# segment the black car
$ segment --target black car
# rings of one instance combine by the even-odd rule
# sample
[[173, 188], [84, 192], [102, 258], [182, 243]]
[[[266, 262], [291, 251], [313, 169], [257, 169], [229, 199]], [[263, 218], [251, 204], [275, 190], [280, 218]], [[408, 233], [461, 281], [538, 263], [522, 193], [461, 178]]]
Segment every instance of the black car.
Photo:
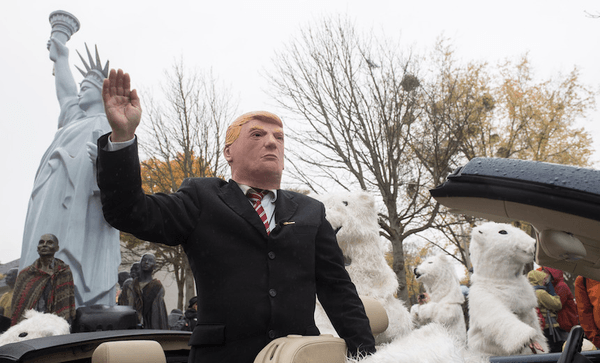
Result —
[[[445, 183], [431, 190], [431, 195], [443, 205], [457, 212], [481, 217], [498, 222], [525, 221], [532, 224], [537, 234], [536, 262], [541, 265], [549, 266], [600, 281], [600, 171], [554, 164], [508, 159], [476, 158], [452, 173]], [[125, 358], [115, 355], [119, 362], [138, 362], [149, 354], [159, 362], [188, 362], [190, 332], [132, 329], [76, 333], [67, 335], [33, 339], [0, 347], [0, 363], [9, 362], [83, 363], [92, 361], [92, 357], [102, 343], [111, 344], [122, 342], [119, 353], [125, 353]], [[292, 336], [275, 340], [265, 348], [257, 358], [257, 362], [283, 363], [302, 362], [335, 362], [344, 361], [345, 346], [343, 340], [329, 336], [313, 337]], [[583, 334], [581, 327], [574, 327], [569, 336], [564, 352], [523, 356], [491, 357], [490, 362], [600, 362], [600, 351], [580, 353]], [[148, 351], [144, 345], [132, 342], [148, 342]], [[113, 361], [100, 357], [99, 362]], [[381, 310], [375, 309], [380, 316]]]

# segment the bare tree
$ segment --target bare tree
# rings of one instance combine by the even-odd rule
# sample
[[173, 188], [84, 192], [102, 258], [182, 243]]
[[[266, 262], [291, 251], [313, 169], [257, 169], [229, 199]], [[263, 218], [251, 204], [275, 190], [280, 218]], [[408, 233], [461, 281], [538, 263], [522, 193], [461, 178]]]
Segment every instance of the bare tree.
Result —
[[[358, 34], [354, 25], [348, 20], [326, 18], [306, 28], [274, 57], [275, 71], [268, 75], [275, 99], [289, 114], [288, 139], [292, 145], [287, 162], [295, 179], [317, 193], [338, 188], [367, 190], [381, 196], [380, 228], [383, 236], [391, 241], [393, 249], [393, 266], [400, 284], [398, 296], [406, 301], [403, 241], [412, 236], [419, 236], [440, 248], [468, 267], [468, 236], [475, 219], [448, 215], [430, 196], [428, 190], [442, 183], [453, 169], [475, 156], [519, 157], [540, 160], [563, 161], [577, 159], [584, 165], [589, 155], [589, 139], [585, 132], [572, 128], [572, 120], [594, 106], [590, 92], [578, 82], [576, 70], [558, 81], [531, 85], [527, 59], [515, 66], [500, 66], [494, 74], [485, 62], [458, 62], [447, 40], [440, 39], [428, 56], [418, 56], [409, 51], [402, 53], [397, 44]], [[442, 233], [435, 235], [432, 226]], [[548, 159], [539, 158], [546, 152]]]
[[[162, 88], [162, 94], [157, 98], [150, 96], [145, 96], [143, 125], [140, 135], [140, 144], [145, 160], [141, 161], [143, 187], [147, 193], [171, 193], [177, 190], [183, 179], [191, 177], [223, 177], [227, 169], [227, 164], [222, 155], [225, 129], [236, 112], [237, 105], [227, 88], [221, 86], [211, 73], [201, 74], [185, 67], [181, 59], [165, 75], [166, 81]], [[195, 287], [191, 270], [186, 256], [181, 246], [166, 246], [158, 244], [144, 243], [146, 249], [152, 250], [159, 260], [167, 261], [164, 265], [169, 272], [173, 272], [179, 290], [178, 299], [178, 308], [183, 309], [184, 295], [186, 300], [195, 295]], [[142, 241], [133, 239], [129, 245], [133, 248]]]
[[417, 59], [410, 53], [403, 56], [395, 52], [396, 47], [377, 42], [371, 38], [361, 38], [355, 31], [354, 25], [343, 19], [325, 19], [319, 23], [305, 30], [281, 52], [275, 58], [276, 71], [269, 76], [275, 99], [299, 121], [288, 136], [296, 145], [290, 149], [293, 156], [289, 158], [294, 176], [314, 191], [322, 192], [334, 187], [348, 189], [359, 188], [373, 192], [381, 196], [383, 207], [379, 222], [384, 236], [391, 241], [393, 248], [393, 267], [400, 283], [398, 297], [407, 300], [406, 282], [402, 244], [406, 238], [429, 227], [438, 209], [428, 194], [416, 187], [425, 184], [426, 170], [415, 158], [409, 138], [411, 128], [419, 116], [421, 99]]
[[[470, 117], [458, 122], [457, 126], [463, 125], [465, 131], [459, 147], [461, 152], [457, 156], [463, 163], [475, 157], [500, 157], [542, 161], [582, 166], [588, 166], [592, 152], [590, 135], [581, 128], [576, 128], [574, 123], [576, 119], [583, 119], [589, 111], [595, 108], [595, 93], [580, 82], [577, 68], [565, 75], [558, 75], [546, 80], [538, 81], [533, 78], [533, 71], [527, 56], [523, 56], [517, 62], [505, 61], [498, 66], [493, 74], [484, 68], [479, 68], [480, 82], [469, 82], [471, 89], [481, 88], [474, 96], [476, 101], [473, 107], [466, 107], [459, 102], [455, 102], [463, 112], [469, 110], [485, 117]], [[468, 216], [449, 215], [443, 208], [434, 225], [442, 234], [441, 238], [427, 238], [427, 240], [452, 255], [467, 268], [471, 267], [468, 254], [468, 244], [471, 228], [481, 219]], [[523, 229], [527, 231], [530, 226], [526, 223], [521, 223]], [[439, 144], [445, 145], [445, 141], [440, 139]], [[473, 69], [469, 74], [477, 74]], [[438, 243], [441, 239], [446, 243]]]
[[[494, 101], [491, 95], [490, 78], [487, 72], [487, 64], [482, 62], [461, 63], [456, 60], [449, 39], [440, 38], [425, 63], [429, 68], [428, 73], [422, 77], [422, 110], [418, 121], [411, 130], [409, 141], [415, 157], [426, 171], [427, 178], [414, 188], [428, 194], [429, 189], [444, 182], [448, 174], [465, 160], [463, 152], [467, 143], [479, 137], [479, 130], [489, 123], [493, 115]], [[470, 264], [468, 252], [468, 236], [470, 229], [469, 217], [462, 218], [448, 213], [445, 209], [439, 210], [433, 223], [426, 233], [418, 233], [421, 239], [436, 247], [469, 268]]]

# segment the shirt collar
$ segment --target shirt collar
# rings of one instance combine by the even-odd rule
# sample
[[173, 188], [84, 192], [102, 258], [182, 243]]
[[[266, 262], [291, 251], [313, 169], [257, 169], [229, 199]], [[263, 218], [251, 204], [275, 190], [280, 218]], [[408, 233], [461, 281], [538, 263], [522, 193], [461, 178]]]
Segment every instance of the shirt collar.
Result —
[[[246, 195], [249, 189], [255, 189], [247, 185], [241, 184], [236, 182], [236, 183], [240, 188], [244, 194], [245, 195]], [[277, 193], [277, 189], [269, 189], [268, 191], [272, 193], [273, 196], [272, 203], [276, 203], [275, 202], [277, 199], [278, 194]]]

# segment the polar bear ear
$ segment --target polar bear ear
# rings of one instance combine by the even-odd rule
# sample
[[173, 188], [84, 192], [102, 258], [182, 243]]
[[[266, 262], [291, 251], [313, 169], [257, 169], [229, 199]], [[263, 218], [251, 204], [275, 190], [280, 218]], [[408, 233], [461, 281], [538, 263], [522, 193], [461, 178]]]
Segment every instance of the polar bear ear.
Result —
[[365, 191], [361, 191], [360, 193], [357, 193], [358, 198], [362, 204], [369, 207], [369, 208], [373, 208], [375, 205], [373, 196]]
[[38, 312], [32, 309], [31, 310], [27, 310], [24, 315], [25, 320], [26, 319], [29, 319], [43, 313]]

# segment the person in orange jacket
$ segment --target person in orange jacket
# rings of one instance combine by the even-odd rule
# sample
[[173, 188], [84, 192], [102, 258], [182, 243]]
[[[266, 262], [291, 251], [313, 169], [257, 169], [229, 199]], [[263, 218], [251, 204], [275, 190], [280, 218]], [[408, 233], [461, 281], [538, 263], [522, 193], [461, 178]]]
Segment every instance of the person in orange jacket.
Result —
[[578, 276], [575, 281], [575, 298], [576, 298], [580, 324], [583, 328], [586, 336], [596, 347], [600, 347], [600, 282], [586, 278], [582, 276]]

